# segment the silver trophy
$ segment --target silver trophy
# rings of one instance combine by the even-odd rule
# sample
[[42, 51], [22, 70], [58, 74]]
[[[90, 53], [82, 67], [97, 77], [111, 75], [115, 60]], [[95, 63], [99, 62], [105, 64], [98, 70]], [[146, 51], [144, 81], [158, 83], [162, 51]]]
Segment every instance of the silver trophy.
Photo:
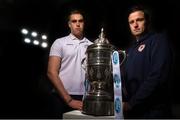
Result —
[[[115, 47], [109, 43], [109, 42], [105, 37], [104, 33], [103, 32], [103, 28], [102, 28], [98, 39], [95, 40], [94, 44], [90, 45], [87, 49], [85, 62], [84, 60], [83, 63], [85, 63], [86, 67], [85, 66], [86, 71], [86, 75], [87, 79], [85, 83], [86, 92], [83, 98], [83, 107], [82, 112], [83, 114], [99, 116], [109, 116], [114, 115], [114, 95], [113, 82], [112, 65], [111, 58], [112, 54], [115, 49]], [[123, 55], [123, 59], [121, 63], [121, 65], [124, 61], [126, 55], [124, 51], [119, 50], [118, 52]]]

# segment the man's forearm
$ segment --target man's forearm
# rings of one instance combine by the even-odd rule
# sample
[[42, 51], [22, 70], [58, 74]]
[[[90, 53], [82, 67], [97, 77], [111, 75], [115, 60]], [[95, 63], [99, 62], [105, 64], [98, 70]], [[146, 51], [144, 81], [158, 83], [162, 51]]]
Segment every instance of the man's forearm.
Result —
[[49, 76], [50, 79], [53, 85], [58, 93], [64, 100], [67, 104], [72, 100], [71, 96], [69, 94], [64, 87], [64, 86], [60, 78], [58, 77], [60, 76], [54, 76], [56, 77], [52, 76]]

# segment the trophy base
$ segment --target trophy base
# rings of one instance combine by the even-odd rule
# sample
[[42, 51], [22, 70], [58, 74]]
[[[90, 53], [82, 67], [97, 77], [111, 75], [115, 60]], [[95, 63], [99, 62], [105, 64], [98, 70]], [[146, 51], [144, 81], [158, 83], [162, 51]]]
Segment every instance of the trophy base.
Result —
[[83, 108], [82, 113], [84, 114], [98, 116], [113, 116], [114, 114], [114, 102], [109, 100], [108, 101], [102, 100], [91, 100], [85, 99], [83, 102]]

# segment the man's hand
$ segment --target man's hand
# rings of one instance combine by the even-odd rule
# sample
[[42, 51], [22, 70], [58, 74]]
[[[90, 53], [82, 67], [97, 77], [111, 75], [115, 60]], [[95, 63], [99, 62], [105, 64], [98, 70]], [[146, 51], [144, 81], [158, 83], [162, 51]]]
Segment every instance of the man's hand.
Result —
[[81, 110], [82, 110], [82, 101], [72, 99], [72, 101], [67, 104], [74, 109]]

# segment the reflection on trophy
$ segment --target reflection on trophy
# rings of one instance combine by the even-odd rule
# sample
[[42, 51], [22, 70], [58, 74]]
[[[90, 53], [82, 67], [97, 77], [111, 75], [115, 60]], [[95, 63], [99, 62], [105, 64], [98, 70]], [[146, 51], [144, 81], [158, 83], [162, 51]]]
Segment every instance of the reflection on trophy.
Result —
[[[109, 116], [114, 115], [114, 96], [113, 81], [111, 55], [112, 57], [112, 53], [115, 49], [116, 48], [112, 45], [108, 43], [110, 42], [106, 39], [102, 28], [98, 39], [95, 40], [94, 44], [90, 45], [87, 49], [86, 68], [86, 72], [87, 78], [85, 88], [86, 86], [86, 91], [83, 100], [83, 108], [82, 113], [90, 115], [103, 116]], [[124, 55], [125, 56], [125, 52], [122, 52]], [[125, 61], [125, 57], [124, 58]]]

